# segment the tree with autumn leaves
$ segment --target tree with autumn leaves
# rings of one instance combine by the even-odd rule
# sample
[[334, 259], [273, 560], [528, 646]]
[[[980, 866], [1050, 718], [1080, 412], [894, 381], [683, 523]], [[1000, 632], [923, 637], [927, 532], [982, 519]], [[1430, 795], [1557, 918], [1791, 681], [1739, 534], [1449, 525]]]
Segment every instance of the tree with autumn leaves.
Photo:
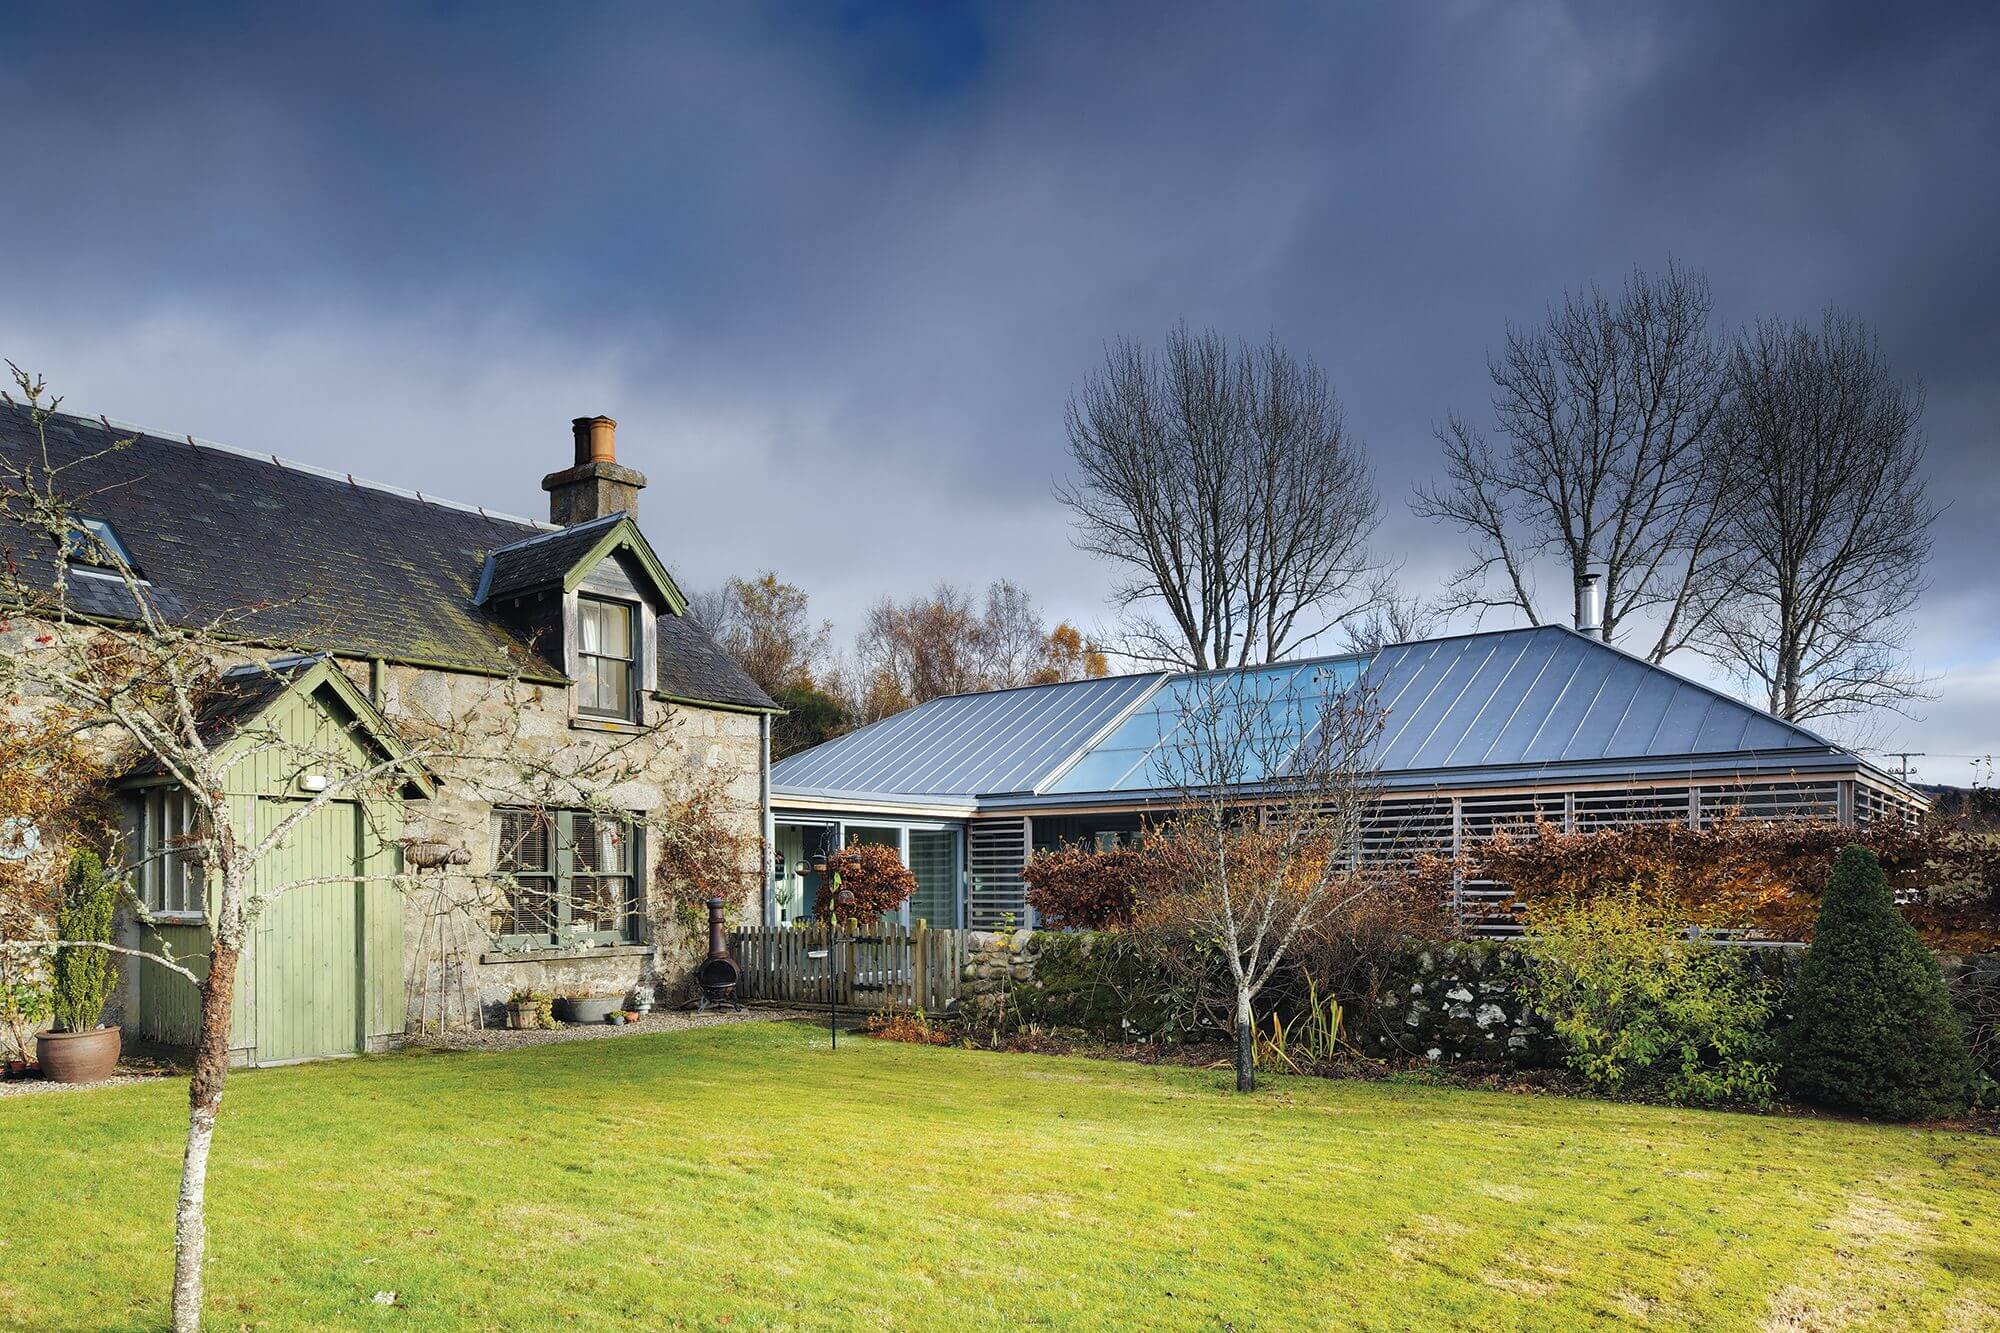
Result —
[[735, 578], [691, 600], [690, 614], [771, 698], [786, 709], [773, 734], [774, 757], [779, 758], [942, 695], [1102, 677], [1110, 670], [1105, 651], [1066, 620], [1049, 628], [1030, 594], [1010, 580], [995, 580], [981, 596], [947, 581], [907, 601], [884, 597], [869, 610], [848, 662], [833, 649], [831, 622], [813, 617], [807, 592], [768, 570], [754, 579]]

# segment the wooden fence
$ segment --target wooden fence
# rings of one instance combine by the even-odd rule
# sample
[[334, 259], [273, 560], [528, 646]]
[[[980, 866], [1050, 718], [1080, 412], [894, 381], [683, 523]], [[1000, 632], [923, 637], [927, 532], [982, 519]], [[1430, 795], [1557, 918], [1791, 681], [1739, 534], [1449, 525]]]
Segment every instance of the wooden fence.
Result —
[[913, 926], [891, 923], [830, 933], [822, 924], [741, 929], [731, 933], [731, 947], [740, 969], [739, 990], [743, 999], [821, 1006], [830, 1002], [847, 1008], [917, 1010], [938, 1015], [957, 997], [966, 960], [968, 931], [931, 929], [921, 922]]

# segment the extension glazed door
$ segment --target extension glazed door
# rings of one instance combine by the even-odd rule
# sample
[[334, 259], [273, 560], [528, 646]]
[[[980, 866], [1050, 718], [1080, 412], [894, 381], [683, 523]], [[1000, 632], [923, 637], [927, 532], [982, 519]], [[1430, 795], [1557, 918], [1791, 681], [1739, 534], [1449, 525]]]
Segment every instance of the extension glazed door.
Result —
[[[292, 830], [283, 845], [259, 868], [260, 888], [297, 884], [267, 901], [255, 929], [251, 1024], [255, 1039], [255, 1063], [261, 1065], [358, 1052], [366, 1047], [364, 953], [366, 896], [362, 882], [361, 819], [357, 805], [329, 801]], [[260, 800], [258, 829], [269, 829], [299, 807], [294, 801]]]

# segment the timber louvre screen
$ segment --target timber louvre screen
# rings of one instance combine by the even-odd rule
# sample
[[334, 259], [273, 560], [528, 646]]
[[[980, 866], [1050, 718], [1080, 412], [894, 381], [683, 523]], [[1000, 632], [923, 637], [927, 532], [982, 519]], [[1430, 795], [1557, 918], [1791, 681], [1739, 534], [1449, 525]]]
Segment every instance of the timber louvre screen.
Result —
[[1030, 843], [1029, 821], [1025, 818], [1006, 820], [975, 820], [969, 825], [967, 840], [967, 869], [968, 873], [966, 925], [971, 929], [996, 930], [1005, 927], [1010, 916], [1015, 927], [1028, 925], [1023, 870]]

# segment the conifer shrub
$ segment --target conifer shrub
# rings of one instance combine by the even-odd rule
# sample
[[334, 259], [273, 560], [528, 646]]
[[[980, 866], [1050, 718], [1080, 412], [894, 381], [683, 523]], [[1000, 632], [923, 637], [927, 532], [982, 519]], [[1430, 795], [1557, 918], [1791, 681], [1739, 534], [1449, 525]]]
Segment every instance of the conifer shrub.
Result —
[[1968, 1049], [1937, 961], [1898, 911], [1878, 859], [1863, 847], [1849, 846], [1838, 858], [1824, 894], [1811, 945], [1792, 994], [1793, 1018], [1781, 1037], [1782, 1060], [1787, 1088], [1801, 1100], [1884, 1119], [1907, 1120], [1935, 1118], [1964, 1112], [1970, 1097], [1972, 1070]]
[[[70, 945], [57, 948], [53, 962], [50, 1009], [57, 1031], [82, 1032], [95, 1028], [118, 977], [114, 957], [107, 950]], [[74, 853], [61, 892], [55, 916], [57, 939], [111, 944], [120, 885], [95, 852], [83, 848]]]

